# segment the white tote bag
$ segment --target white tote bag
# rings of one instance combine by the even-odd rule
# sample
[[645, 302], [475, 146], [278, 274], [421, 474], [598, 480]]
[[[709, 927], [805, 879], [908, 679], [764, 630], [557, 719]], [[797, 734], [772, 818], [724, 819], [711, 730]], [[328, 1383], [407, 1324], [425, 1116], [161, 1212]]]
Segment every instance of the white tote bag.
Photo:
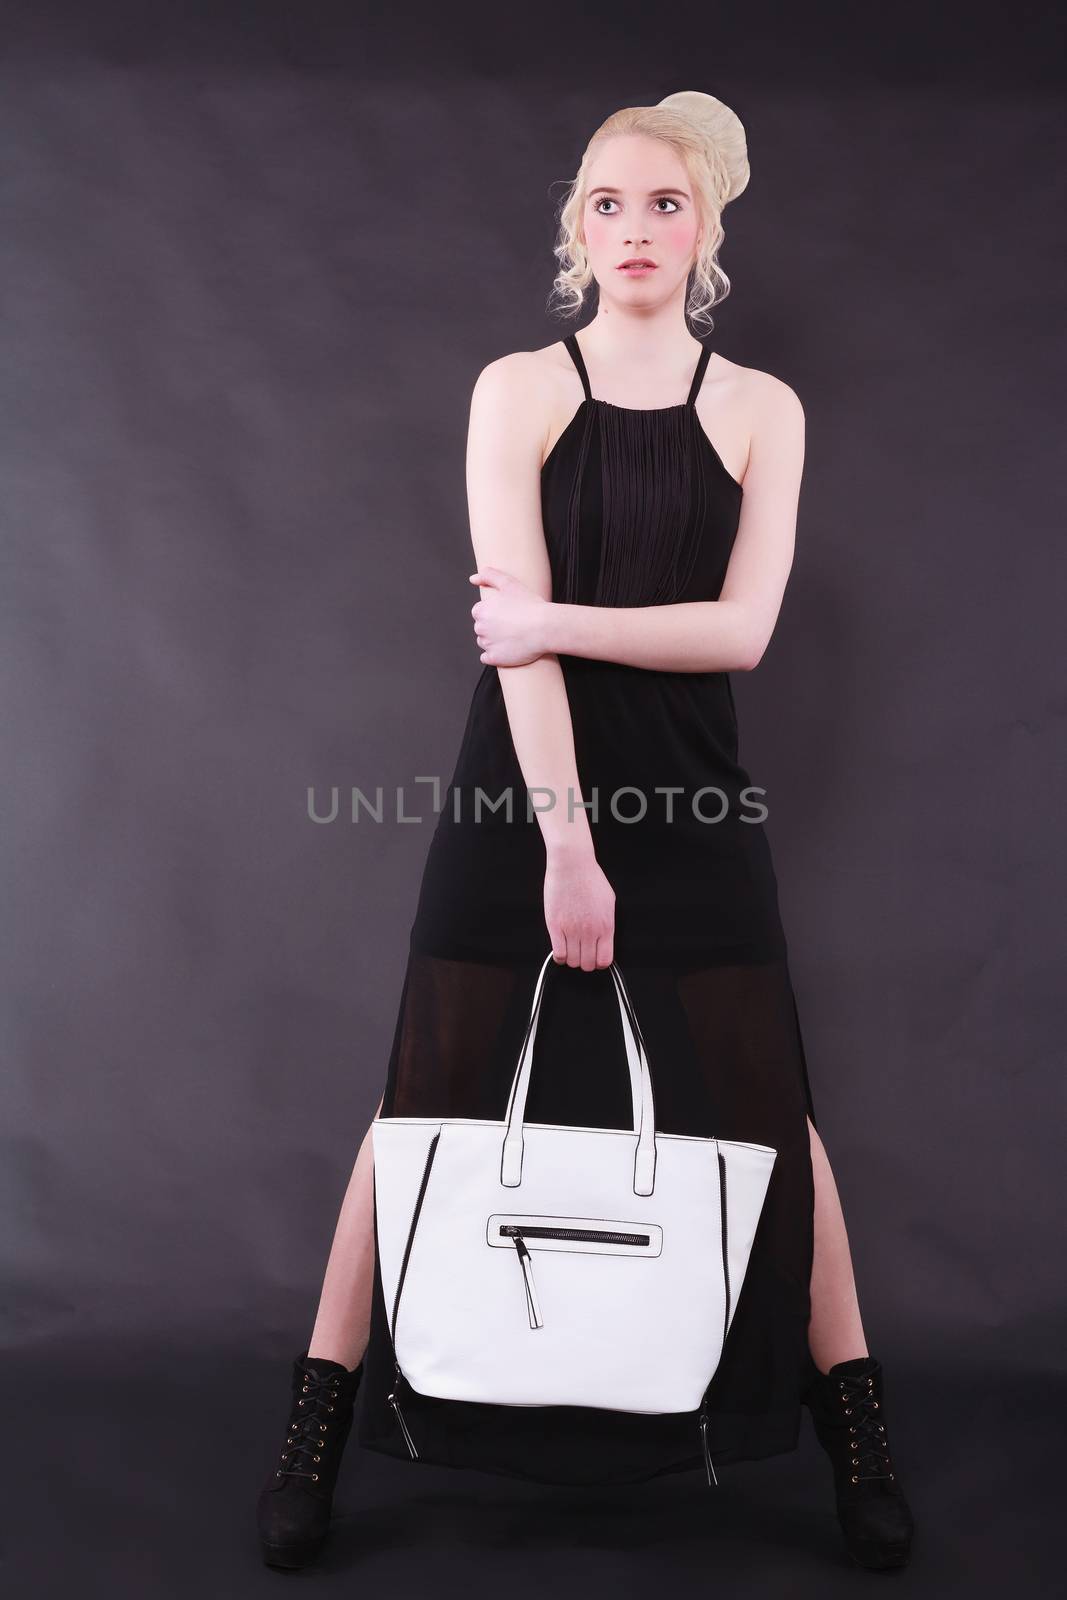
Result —
[[[504, 1121], [381, 1116], [372, 1122], [376, 1242], [395, 1360], [393, 1406], [412, 1457], [419, 1454], [398, 1402], [404, 1381], [417, 1394], [456, 1400], [527, 1406], [569, 1405], [641, 1413], [695, 1412], [716, 1372], [734, 1313], [777, 1152], [766, 1145], [656, 1132], [651, 1071], [634, 1010], [618, 967], [610, 966], [620, 1013], [632, 1092], [633, 1130], [527, 1123], [524, 1116], [549, 952], [538, 978]], [[702, 1409], [700, 1427], [709, 1479], [714, 1478]]]

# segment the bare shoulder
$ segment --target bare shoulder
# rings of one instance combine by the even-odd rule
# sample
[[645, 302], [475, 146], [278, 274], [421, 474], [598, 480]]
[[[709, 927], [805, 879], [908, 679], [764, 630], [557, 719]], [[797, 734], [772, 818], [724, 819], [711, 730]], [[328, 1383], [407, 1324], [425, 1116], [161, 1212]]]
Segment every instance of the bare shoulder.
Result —
[[753, 422], [761, 421], [789, 426], [790, 422], [802, 426], [804, 415], [802, 404], [795, 390], [783, 380], [768, 372], [728, 361], [720, 356], [721, 363], [735, 375], [739, 394], [744, 396]]
[[552, 410], [552, 389], [537, 352], [517, 351], [506, 353], [488, 362], [479, 372], [473, 387], [470, 404], [469, 450], [471, 457], [506, 465], [510, 469], [538, 465], [542, 458]]
[[488, 362], [479, 373], [474, 386], [473, 400], [491, 406], [504, 405], [510, 414], [520, 413], [544, 417], [546, 404], [550, 397], [550, 380], [539, 351], [516, 351], [504, 354]]
[[499, 437], [501, 433], [510, 434], [512, 446], [516, 454], [528, 455], [538, 463], [543, 459], [548, 440], [554, 431], [556, 414], [560, 409], [567, 379], [564, 361], [574, 370], [561, 343], [543, 349], [508, 352], [487, 363], [478, 374], [471, 399], [472, 423], [482, 432]]
[[495, 358], [482, 368], [475, 383], [475, 392], [497, 399], [520, 399], [534, 395], [543, 399], [549, 394], [552, 380], [552, 362], [546, 358], [546, 351], [513, 351]]

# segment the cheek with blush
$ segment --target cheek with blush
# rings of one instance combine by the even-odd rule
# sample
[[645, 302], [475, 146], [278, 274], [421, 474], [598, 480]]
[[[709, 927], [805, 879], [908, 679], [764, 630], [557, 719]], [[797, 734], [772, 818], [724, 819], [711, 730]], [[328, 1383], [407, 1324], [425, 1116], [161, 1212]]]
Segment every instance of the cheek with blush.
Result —
[[584, 224], [584, 232], [587, 249], [592, 261], [603, 260], [605, 256], [612, 257], [616, 247], [608, 220], [595, 213], [586, 216]]
[[697, 238], [698, 230], [695, 224], [687, 224], [672, 230], [663, 229], [661, 245], [665, 265], [668, 261], [679, 272], [685, 270], [694, 261], [697, 249]]

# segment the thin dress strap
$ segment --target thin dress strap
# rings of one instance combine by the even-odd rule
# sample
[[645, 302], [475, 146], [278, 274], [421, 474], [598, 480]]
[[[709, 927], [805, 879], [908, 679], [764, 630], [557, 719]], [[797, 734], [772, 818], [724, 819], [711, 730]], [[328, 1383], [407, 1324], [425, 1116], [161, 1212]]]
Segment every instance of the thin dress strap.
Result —
[[694, 407], [711, 354], [711, 345], [704, 345], [701, 354], [686, 403], [686, 407]]
[[565, 337], [563, 341], [570, 354], [577, 369], [582, 382], [586, 400], [592, 400], [590, 383], [584, 361], [575, 335], [571, 334]]

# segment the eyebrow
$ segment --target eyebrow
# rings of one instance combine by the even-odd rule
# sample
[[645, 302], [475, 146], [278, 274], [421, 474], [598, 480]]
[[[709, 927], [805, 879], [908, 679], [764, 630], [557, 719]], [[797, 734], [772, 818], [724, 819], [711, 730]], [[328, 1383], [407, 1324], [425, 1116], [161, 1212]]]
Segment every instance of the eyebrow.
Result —
[[[683, 197], [687, 200], [691, 198], [683, 188], [677, 187], [669, 187], [649, 191], [649, 198], [677, 196]], [[618, 195], [623, 192], [615, 187], [600, 185], [588, 191], [587, 199], [601, 193], [613, 195]]]

